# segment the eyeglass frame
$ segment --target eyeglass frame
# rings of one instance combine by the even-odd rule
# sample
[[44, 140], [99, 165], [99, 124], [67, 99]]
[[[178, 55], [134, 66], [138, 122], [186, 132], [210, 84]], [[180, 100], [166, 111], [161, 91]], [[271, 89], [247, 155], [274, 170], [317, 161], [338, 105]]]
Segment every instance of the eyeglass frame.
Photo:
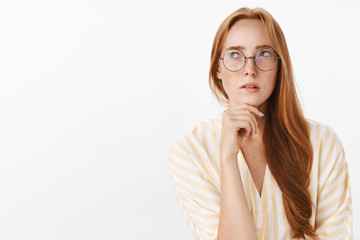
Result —
[[[262, 71], [270, 71], [274, 69], [278, 63], [278, 60], [281, 59], [280, 57], [274, 49], [270, 48], [263, 48], [256, 52], [255, 56], [250, 57], [246, 57], [244, 53], [241, 50], [237, 49], [230, 49], [226, 51], [222, 57], [219, 56], [219, 59], [222, 60], [224, 67], [228, 70], [232, 72], [237, 72], [244, 68], [247, 62], [247, 59], [253, 58], [254, 59], [254, 63], [257, 68]], [[276, 55], [276, 62], [272, 68], [268, 70], [264, 70], [258, 67], [255, 60], [256, 58], [257, 53], [264, 50], [264, 49], [268, 49], [273, 51]], [[227, 68], [227, 67], [224, 62], [224, 58], [227, 53], [232, 50], [236, 50], [240, 52], [243, 56], [245, 60], [243, 66], [239, 69], [234, 71]]]

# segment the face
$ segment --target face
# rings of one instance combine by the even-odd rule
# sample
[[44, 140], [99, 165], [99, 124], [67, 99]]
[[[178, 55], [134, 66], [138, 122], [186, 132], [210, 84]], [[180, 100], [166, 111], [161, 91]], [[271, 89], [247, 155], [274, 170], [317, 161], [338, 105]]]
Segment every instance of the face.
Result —
[[[266, 107], [267, 100], [273, 91], [276, 83], [276, 78], [279, 62], [271, 71], [263, 71], [257, 68], [254, 61], [254, 57], [249, 59], [246, 59], [245, 66], [240, 71], [234, 72], [230, 71], [224, 66], [223, 61], [219, 61], [219, 70], [217, 76], [222, 82], [225, 90], [229, 98], [229, 106], [235, 106], [244, 103], [246, 103], [264, 111]], [[242, 19], [232, 26], [226, 38], [220, 55], [222, 58], [229, 49], [237, 49], [244, 53], [246, 57], [251, 57], [255, 56], [258, 51], [264, 48], [273, 48], [270, 37], [263, 23], [259, 20], [247, 19]], [[242, 87], [246, 84], [255, 85], [257, 89], [246, 87]]]

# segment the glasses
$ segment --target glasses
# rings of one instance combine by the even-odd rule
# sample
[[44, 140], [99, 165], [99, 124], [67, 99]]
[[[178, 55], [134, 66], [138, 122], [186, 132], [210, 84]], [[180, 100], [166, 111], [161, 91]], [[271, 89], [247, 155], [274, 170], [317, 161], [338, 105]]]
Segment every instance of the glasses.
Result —
[[239, 50], [235, 49], [231, 49], [226, 52], [222, 58], [220, 56], [220, 60], [222, 60], [225, 67], [227, 69], [232, 72], [240, 71], [245, 65], [246, 63], [246, 59], [248, 59], [253, 58], [255, 64], [257, 68], [263, 71], [269, 71], [273, 69], [277, 64], [280, 58], [274, 50], [270, 48], [265, 48], [258, 51], [255, 56], [251, 57], [246, 57], [244, 53]]

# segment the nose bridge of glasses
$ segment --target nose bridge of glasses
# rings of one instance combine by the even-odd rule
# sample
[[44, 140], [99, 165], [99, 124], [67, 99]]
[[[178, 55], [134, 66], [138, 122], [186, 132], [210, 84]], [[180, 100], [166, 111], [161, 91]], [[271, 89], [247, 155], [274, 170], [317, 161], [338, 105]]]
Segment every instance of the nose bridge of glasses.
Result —
[[246, 60], [250, 59], [253, 59], [253, 64], [257, 65], [256, 62], [256, 56], [248, 57], [244, 56], [244, 61], [243, 66], [244, 66], [249, 62]]
[[250, 58], [254, 59], [254, 63], [256, 59], [256, 56], [248, 57], [244, 56], [245, 61], [244, 62], [248, 61], [246, 60], [248, 59], [252, 59]]

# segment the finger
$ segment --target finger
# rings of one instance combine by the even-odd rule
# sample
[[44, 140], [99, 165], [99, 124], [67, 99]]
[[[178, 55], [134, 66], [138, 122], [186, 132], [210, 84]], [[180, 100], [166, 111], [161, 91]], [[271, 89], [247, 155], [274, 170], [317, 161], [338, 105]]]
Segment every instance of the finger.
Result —
[[245, 120], [246, 121], [242, 121], [242, 125], [244, 126], [243, 128], [245, 131], [243, 137], [247, 138], [250, 134], [251, 132], [251, 123], [249, 121]]
[[251, 115], [252, 121], [254, 125], [252, 126], [254, 126], [253, 131], [252, 137], [254, 138], [255, 134], [256, 136], [258, 126], [256, 118], [252, 115], [252, 117]]
[[258, 117], [263, 117], [264, 115], [261, 111], [257, 109], [257, 108], [250, 105], [247, 105], [247, 108], [250, 112]]
[[249, 122], [251, 127], [251, 131], [249, 132], [249, 136], [252, 137], [254, 137], [256, 130], [256, 119], [254, 122], [255, 117], [251, 114], [248, 119]]
[[250, 133], [252, 137], [257, 133], [257, 130], [258, 126], [257, 121], [254, 115], [248, 110], [239, 110], [238, 112], [234, 113], [234, 111], [231, 115], [231, 118], [235, 120], [246, 120], [250, 122], [251, 124], [251, 131]]
[[239, 131], [242, 129], [246, 130], [245, 131], [243, 136], [245, 137], [252, 136], [256, 133], [256, 122], [255, 117], [251, 114], [247, 113], [249, 114], [235, 114], [231, 116], [231, 118], [235, 125], [237, 130]]

